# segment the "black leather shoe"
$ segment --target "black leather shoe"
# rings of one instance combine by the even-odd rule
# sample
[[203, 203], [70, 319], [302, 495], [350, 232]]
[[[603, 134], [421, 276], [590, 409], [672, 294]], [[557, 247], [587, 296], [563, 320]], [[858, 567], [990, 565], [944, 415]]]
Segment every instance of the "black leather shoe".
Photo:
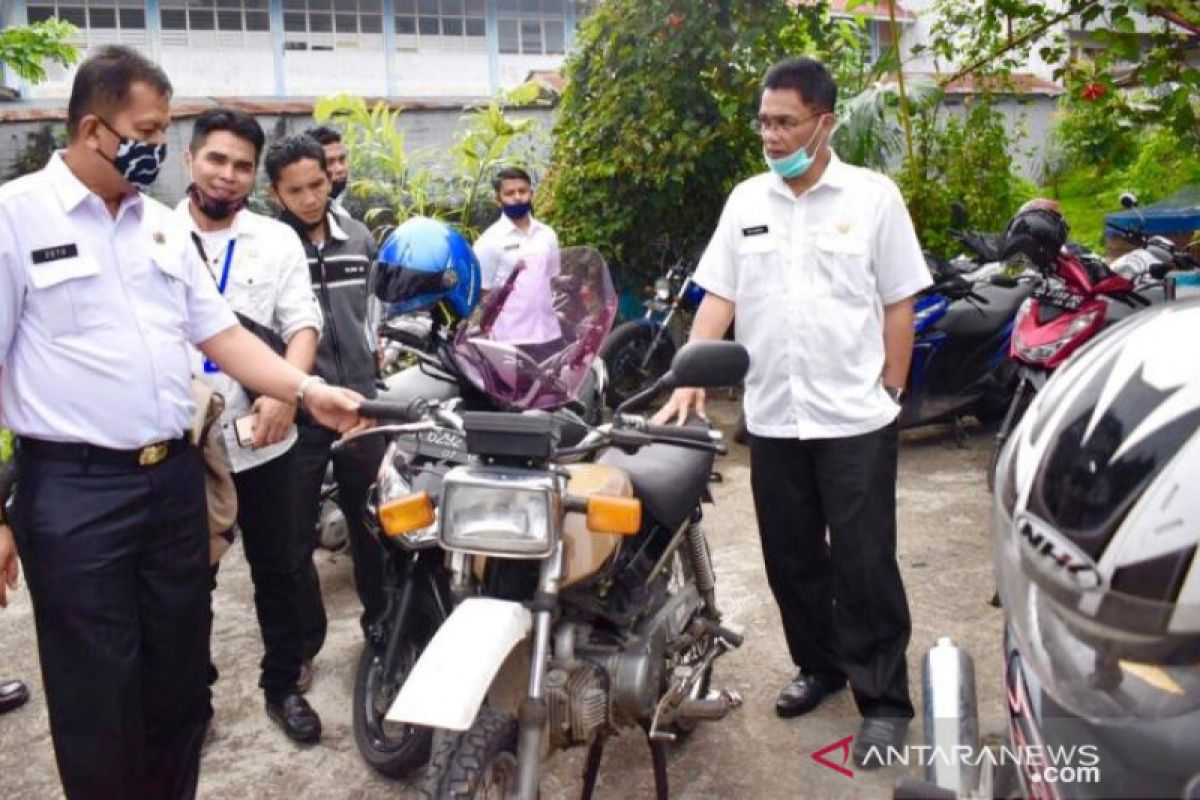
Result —
[[909, 720], [904, 718], [865, 718], [854, 740], [852, 755], [855, 765], [861, 769], [868, 770], [876, 769], [889, 764], [889, 748], [899, 749], [903, 747], [907, 731]]
[[22, 681], [7, 681], [0, 684], [0, 714], [14, 710], [25, 704], [29, 698], [29, 691]]
[[300, 743], [313, 743], [319, 740], [321, 735], [321, 722], [319, 716], [299, 693], [290, 693], [274, 701], [268, 697], [265, 706], [268, 716], [277, 723], [289, 738]]
[[822, 674], [805, 675], [801, 674], [782, 690], [776, 702], [776, 711], [778, 716], [785, 718], [795, 717], [812, 711], [828, 696], [844, 688], [846, 684], [845, 678], [839, 676]]

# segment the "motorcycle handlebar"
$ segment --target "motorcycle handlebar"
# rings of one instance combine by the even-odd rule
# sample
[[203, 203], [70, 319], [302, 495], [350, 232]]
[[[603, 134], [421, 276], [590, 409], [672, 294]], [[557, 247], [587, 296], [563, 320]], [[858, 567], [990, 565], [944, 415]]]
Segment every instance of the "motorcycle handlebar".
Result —
[[359, 412], [361, 416], [382, 421], [386, 421], [406, 423], [420, 421], [428, 411], [428, 404], [423, 400], [417, 399], [406, 403], [400, 403], [382, 400], [364, 400], [359, 407]]

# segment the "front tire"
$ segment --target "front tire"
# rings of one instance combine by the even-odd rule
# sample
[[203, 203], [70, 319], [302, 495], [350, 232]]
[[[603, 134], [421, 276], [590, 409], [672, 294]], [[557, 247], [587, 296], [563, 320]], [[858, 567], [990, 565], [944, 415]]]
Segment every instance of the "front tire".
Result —
[[517, 722], [513, 716], [495, 711], [485, 706], [480, 711], [472, 727], [464, 733], [440, 731], [420, 796], [425, 800], [505, 800], [517, 787]]
[[433, 735], [432, 729], [406, 725], [395, 727], [384, 724], [384, 717], [423, 651], [442, 621], [435, 604], [419, 587], [414, 587], [408, 625], [398, 646], [393, 665], [385, 665], [383, 648], [364, 642], [357, 667], [353, 695], [353, 728], [356, 745], [362, 758], [377, 772], [389, 778], [398, 779], [408, 776], [426, 764], [429, 759]]
[[[629, 321], [615, 328], [601, 347], [600, 356], [604, 361], [608, 377], [606, 397], [609, 406], [615, 409], [622, 403], [650, 385], [668, 371], [675, 353], [675, 344], [669, 332], [663, 331], [656, 348], [647, 360], [656, 332], [655, 328], [638, 321]], [[647, 403], [653, 403], [657, 398], [650, 398]]]

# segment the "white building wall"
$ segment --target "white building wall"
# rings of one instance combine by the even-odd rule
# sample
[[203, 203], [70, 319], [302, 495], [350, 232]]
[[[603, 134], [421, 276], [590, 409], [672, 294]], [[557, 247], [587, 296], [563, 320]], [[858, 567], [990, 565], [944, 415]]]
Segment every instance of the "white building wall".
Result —
[[[273, 59], [269, 49], [252, 52], [234, 52], [219, 48], [184, 48], [162, 47], [156, 59], [173, 83], [176, 97], [223, 96], [257, 96], [274, 94]], [[69, 97], [70, 81], [61, 86], [61, 97]]]

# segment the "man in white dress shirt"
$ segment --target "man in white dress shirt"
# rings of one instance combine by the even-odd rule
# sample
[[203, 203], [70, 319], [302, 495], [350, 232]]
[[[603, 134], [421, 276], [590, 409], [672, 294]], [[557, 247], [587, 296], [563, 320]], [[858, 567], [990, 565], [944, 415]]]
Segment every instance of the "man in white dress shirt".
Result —
[[[898, 188], [885, 176], [840, 162], [828, 144], [835, 124], [836, 85], [822, 63], [804, 58], [782, 61], [766, 73], [757, 120], [768, 170], [734, 188], [694, 278], [707, 292], [693, 324], [692, 339], [720, 339], [737, 314], [736, 336], [752, 357], [743, 400], [751, 444], [752, 485], [768, 580], [779, 607], [789, 651], [798, 672], [777, 699], [776, 712], [784, 718], [804, 714], [849, 682], [863, 721], [852, 752], [859, 767], [881, 767], [883, 759], [866, 757], [902, 742], [912, 713], [905, 656], [912, 625], [896, 555], [895, 494], [898, 414], [912, 349], [913, 295], [931, 283], [916, 236]], [[678, 389], [658, 418], [683, 420], [692, 407], [703, 413], [703, 390]]]
[[68, 107], [68, 147], [38, 172], [0, 186], [0, 414], [17, 437], [17, 486], [9, 520], [0, 520], [0, 574], [14, 573], [18, 547], [32, 600], [51, 732], [64, 791], [69, 798], [122, 797], [193, 798], [208, 710], [206, 617], [209, 599], [209, 547], [201, 456], [186, 436], [195, 418], [189, 344], [244, 386], [281, 400], [291, 400], [343, 432], [359, 424], [357, 394], [325, 385], [277, 356], [237, 321], [192, 250], [192, 243], [171, 210], [140, 192], [155, 180], [165, 155], [171, 85], [162, 70], [130, 47], [98, 47], [77, 70]]
[[[298, 609], [318, 600], [306, 578], [307, 539], [295, 525], [295, 481], [296, 405], [261, 396], [252, 399], [243, 387], [198, 354], [194, 362], [197, 375], [225, 398], [224, 410], [218, 421], [238, 499], [238, 522], [255, 589], [254, 599], [265, 649], [260, 680], [268, 714], [291, 739], [306, 743], [320, 738], [320, 719], [302, 695], [301, 669], [305, 658], [304, 636]], [[266, 136], [255, 118], [235, 109], [209, 108], [195, 119], [189, 150], [183, 157], [193, 180], [175, 212], [193, 240], [195, 256], [231, 307], [250, 326], [259, 326], [286, 347], [285, 358], [304, 372], [312, 372], [323, 316], [310, 286], [305, 252], [290, 228], [278, 221], [249, 211], [244, 205], [253, 187]], [[238, 434], [238, 421], [250, 419], [251, 440]]]
[[531, 178], [525, 170], [515, 167], [507, 167], [500, 170], [493, 181], [497, 202], [501, 208], [501, 217], [479, 237], [473, 248], [481, 268], [481, 284], [485, 293], [503, 292], [504, 296], [490, 332], [494, 339], [518, 346], [539, 362], [562, 348], [562, 331], [553, 307], [552, 279], [559, 274], [559, 241], [553, 229], [532, 216], [533, 191]]

